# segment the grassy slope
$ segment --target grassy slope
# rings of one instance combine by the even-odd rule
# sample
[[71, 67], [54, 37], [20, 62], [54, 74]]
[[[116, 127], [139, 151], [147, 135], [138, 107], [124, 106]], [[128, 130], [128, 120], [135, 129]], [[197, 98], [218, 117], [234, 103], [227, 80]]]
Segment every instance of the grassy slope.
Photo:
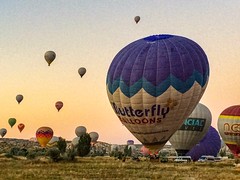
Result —
[[17, 160], [4, 158], [0, 158], [1, 167], [0, 170], [0, 179], [64, 179], [134, 179], [188, 179], [205, 179], [229, 179], [227, 180], [236, 179], [240, 179], [240, 168], [234, 167], [232, 161], [209, 163], [184, 163], [180, 164], [172, 163], [164, 163], [144, 161], [138, 162], [128, 160], [124, 162], [108, 157], [96, 157], [94, 158], [78, 158], [76, 162], [60, 162], [56, 163], [50, 162], [45, 162], [38, 160]]

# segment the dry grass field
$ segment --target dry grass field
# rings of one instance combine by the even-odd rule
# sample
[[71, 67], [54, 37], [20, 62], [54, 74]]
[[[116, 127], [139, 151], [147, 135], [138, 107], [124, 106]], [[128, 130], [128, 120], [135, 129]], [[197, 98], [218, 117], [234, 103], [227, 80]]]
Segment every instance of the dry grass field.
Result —
[[89, 157], [79, 158], [74, 162], [51, 162], [45, 158], [33, 160], [21, 159], [16, 159], [1, 157], [0, 162], [1, 166], [0, 171], [0, 179], [8, 180], [19, 179], [94, 179], [163, 179], [165, 180], [170, 179], [203, 180], [209, 179], [214, 180], [220, 180], [225, 179], [229, 180], [233, 179], [235, 180], [240, 179], [240, 167], [234, 167], [234, 161], [226, 161], [210, 163], [201, 163], [197, 162], [187, 163], [167, 163], [153, 162], [148, 160], [139, 162], [130, 160], [130, 159], [123, 162], [110, 157]]

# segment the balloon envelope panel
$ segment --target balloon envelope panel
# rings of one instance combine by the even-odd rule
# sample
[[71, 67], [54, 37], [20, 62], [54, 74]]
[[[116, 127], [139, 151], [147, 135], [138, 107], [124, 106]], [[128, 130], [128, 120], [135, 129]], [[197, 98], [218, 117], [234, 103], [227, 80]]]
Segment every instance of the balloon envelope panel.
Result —
[[111, 64], [107, 76], [107, 89], [108, 97], [113, 109], [121, 122], [139, 141], [149, 148], [160, 150], [172, 135], [181, 125], [186, 118], [190, 115], [202, 96], [207, 85], [209, 74], [209, 67], [207, 58], [204, 52], [198, 44], [189, 39], [180, 36], [168, 35], [154, 35], [133, 42], [126, 46], [116, 55]]
[[202, 155], [206, 155], [217, 156], [218, 153], [221, 147], [221, 140], [219, 135], [215, 128], [214, 129], [211, 125], [207, 133], [202, 140], [189, 151], [186, 155], [191, 156], [193, 161], [197, 161]]
[[194, 110], [184, 122], [181, 127], [177, 130], [169, 140], [169, 141], [176, 150], [186, 150], [186, 152], [189, 150], [201, 140], [206, 134], [207, 133], [212, 121], [212, 116], [210, 110], [204, 105], [200, 103], [199, 103]]
[[220, 115], [218, 119], [218, 129], [222, 138], [225, 143], [229, 148], [233, 154], [237, 157], [240, 152], [240, 105], [237, 105], [229, 107], [223, 111]]

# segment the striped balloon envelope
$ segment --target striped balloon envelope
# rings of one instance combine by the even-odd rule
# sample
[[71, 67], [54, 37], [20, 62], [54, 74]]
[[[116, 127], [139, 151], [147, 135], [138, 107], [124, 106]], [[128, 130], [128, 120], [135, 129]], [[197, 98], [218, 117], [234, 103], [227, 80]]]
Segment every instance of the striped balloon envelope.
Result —
[[40, 127], [36, 132], [36, 137], [39, 143], [42, 147], [46, 147], [47, 143], [52, 139], [53, 135], [53, 130], [49, 127]]
[[229, 148], [234, 155], [236, 157], [240, 157], [240, 105], [236, 105], [227, 108], [221, 113], [218, 119], [218, 129], [221, 136], [224, 142]]
[[134, 41], [122, 49], [118, 53], [114, 58], [108, 70], [106, 82], [107, 92], [110, 103], [115, 113], [121, 122], [143, 145], [152, 150], [161, 149], [168, 140], [181, 125], [185, 119], [189, 116], [201, 98], [207, 86], [209, 75], [209, 66], [207, 57], [202, 48], [196, 42], [184, 37], [173, 35], [164, 34], [162, 35], [155, 35]]

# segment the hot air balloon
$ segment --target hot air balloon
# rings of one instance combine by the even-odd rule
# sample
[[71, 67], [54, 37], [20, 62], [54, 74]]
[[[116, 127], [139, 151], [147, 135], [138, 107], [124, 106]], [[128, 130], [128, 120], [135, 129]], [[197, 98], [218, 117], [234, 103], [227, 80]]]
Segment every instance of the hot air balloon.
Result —
[[127, 145], [128, 150], [131, 149], [131, 154], [128, 154], [132, 156], [136, 155], [137, 151], [137, 147], [133, 144], [129, 144], [131, 145]]
[[200, 103], [199, 103], [194, 110], [190, 115], [184, 122], [181, 127], [177, 130], [169, 140], [169, 141], [172, 145], [172, 146], [177, 152], [179, 156], [183, 156], [184, 155], [195, 145], [204, 137], [206, 133], [207, 133], [212, 121], [212, 116], [210, 110], [204, 105]]
[[53, 135], [53, 130], [49, 127], [40, 127], [36, 132], [36, 137], [39, 143], [42, 147], [46, 147], [47, 143], [52, 139]]
[[218, 153], [221, 147], [221, 140], [219, 135], [217, 131], [214, 127], [210, 126], [207, 133], [202, 140], [191, 149], [186, 155], [191, 157], [193, 161], [197, 161], [200, 157], [204, 155], [217, 156]]
[[15, 125], [16, 121], [16, 119], [14, 118], [9, 118], [8, 122], [11, 127], [13, 127]]
[[60, 110], [63, 106], [63, 102], [61, 101], [57, 101], [55, 104], [56, 109], [59, 111], [60, 111]]
[[82, 79], [83, 76], [86, 72], [86, 68], [82, 67], [78, 69], [78, 72]]
[[75, 130], [75, 134], [79, 137], [87, 132], [87, 129], [83, 126], [78, 126]]
[[19, 94], [16, 96], [16, 99], [18, 103], [19, 105], [23, 99], [23, 95]]
[[149, 156], [158, 155], [158, 151], [155, 151], [155, 154], [154, 151], [152, 151], [146, 147], [144, 146], [142, 146], [140, 150], [141, 154], [144, 156]]
[[240, 105], [237, 105], [226, 108], [222, 113], [221, 113], [218, 119], [218, 130], [223, 140], [228, 147], [234, 155], [236, 157], [240, 157]]
[[134, 141], [132, 140], [127, 140], [127, 145], [133, 145], [134, 143]]
[[48, 142], [46, 146], [49, 147], [57, 146], [58, 140], [59, 142], [59, 137], [55, 136], [53, 136], [49, 142]]
[[95, 144], [97, 141], [99, 137], [99, 134], [96, 132], [90, 132], [89, 134], [91, 139], [91, 143]]
[[80, 137], [76, 137], [71, 141], [73, 142], [71, 142], [74, 147], [76, 147], [78, 145]]
[[53, 51], [47, 51], [44, 56], [44, 57], [48, 64], [49, 67], [50, 65], [54, 60], [56, 57], [56, 53]]
[[0, 134], [2, 138], [6, 135], [7, 131], [5, 128], [1, 128], [0, 130]]
[[160, 150], [174, 133], [191, 113], [201, 98], [207, 86], [209, 75], [209, 66], [207, 56], [199, 45], [193, 41], [184, 37], [164, 34], [165, 35], [155, 35], [140, 39], [131, 43], [122, 49], [114, 58], [108, 71], [106, 83], [108, 96], [111, 106], [121, 122], [143, 145], [153, 150]]
[[18, 128], [20, 132], [25, 128], [25, 125], [23, 123], [19, 123], [21, 124], [18, 124]]
[[136, 23], [137, 24], [140, 20], [140, 16], [135, 16], [134, 20]]

